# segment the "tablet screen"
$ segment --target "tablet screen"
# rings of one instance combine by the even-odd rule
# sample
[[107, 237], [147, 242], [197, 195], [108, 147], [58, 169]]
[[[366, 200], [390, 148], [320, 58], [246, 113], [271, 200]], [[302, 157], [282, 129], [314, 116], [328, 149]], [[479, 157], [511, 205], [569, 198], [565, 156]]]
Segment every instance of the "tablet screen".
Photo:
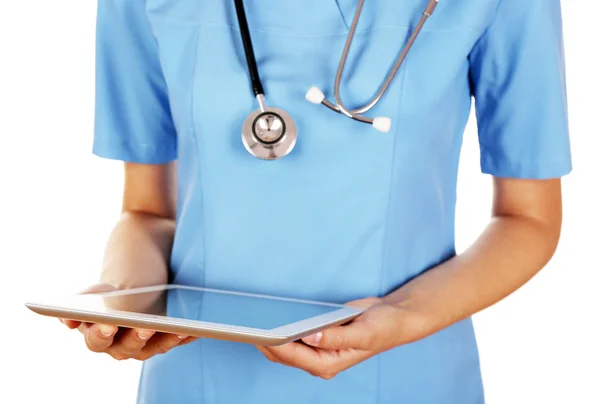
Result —
[[269, 330], [337, 310], [341, 307], [293, 301], [258, 297], [250, 295], [182, 288], [171, 288], [173, 289], [115, 296], [99, 296], [87, 295], [105, 306], [104, 307], [122, 311], [135, 312], [156, 315], [166, 315], [176, 318]]

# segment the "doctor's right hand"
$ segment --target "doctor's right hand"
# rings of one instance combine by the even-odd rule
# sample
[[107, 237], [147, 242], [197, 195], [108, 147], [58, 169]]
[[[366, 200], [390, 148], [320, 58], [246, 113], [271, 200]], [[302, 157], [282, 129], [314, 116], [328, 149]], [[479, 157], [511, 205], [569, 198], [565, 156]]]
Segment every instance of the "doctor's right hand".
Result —
[[[144, 361], [156, 355], [165, 353], [178, 346], [190, 343], [198, 338], [164, 333], [141, 329], [132, 329], [102, 324], [85, 323], [68, 319], [60, 319], [61, 322], [71, 329], [78, 329], [83, 335], [88, 349], [93, 352], [106, 353], [118, 360], [134, 359]], [[99, 284], [88, 289], [82, 293], [99, 293], [113, 291], [117, 289], [107, 284]]]

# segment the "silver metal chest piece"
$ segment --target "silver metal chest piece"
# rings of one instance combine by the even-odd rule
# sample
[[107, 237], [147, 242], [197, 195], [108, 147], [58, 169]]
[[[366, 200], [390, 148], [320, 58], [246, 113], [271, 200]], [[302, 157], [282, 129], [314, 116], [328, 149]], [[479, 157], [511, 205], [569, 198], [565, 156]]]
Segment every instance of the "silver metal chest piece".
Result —
[[258, 158], [265, 160], [273, 160], [281, 158], [289, 154], [293, 149], [296, 143], [297, 135], [297, 130], [294, 122], [290, 115], [282, 109], [273, 107], [267, 107], [261, 102], [261, 108], [252, 112], [246, 119], [243, 125], [242, 132], [242, 140], [245, 147], [249, 153]]

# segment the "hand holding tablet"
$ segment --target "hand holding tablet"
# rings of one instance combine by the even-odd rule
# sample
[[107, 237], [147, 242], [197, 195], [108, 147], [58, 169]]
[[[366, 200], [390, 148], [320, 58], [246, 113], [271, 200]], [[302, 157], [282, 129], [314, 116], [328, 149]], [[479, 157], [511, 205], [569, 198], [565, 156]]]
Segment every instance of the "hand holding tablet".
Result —
[[[185, 345], [196, 340], [197, 338], [153, 331], [148, 329], [140, 329], [121, 327], [106, 324], [92, 323], [60, 318], [61, 322], [71, 329], [77, 328], [83, 335], [86, 344], [89, 350], [99, 353], [106, 353], [118, 360], [133, 359], [144, 361], [156, 355], [165, 353], [178, 346]], [[110, 292], [118, 290], [110, 285], [99, 284], [85, 290], [82, 294]]]
[[26, 303], [28, 308], [40, 314], [62, 318], [70, 318], [64, 322], [72, 328], [82, 322], [84, 327], [86, 323], [91, 323], [130, 328], [131, 349], [135, 348], [135, 343], [141, 344], [145, 342], [139, 335], [139, 330], [150, 330], [163, 333], [169, 338], [163, 343], [165, 350], [182, 342], [177, 336], [214, 338], [259, 345], [280, 345], [297, 340], [329, 327], [345, 323], [360, 315], [363, 309], [344, 305], [267, 296], [178, 285], [160, 285], [151, 287], [117, 291], [103, 291], [60, 299]]

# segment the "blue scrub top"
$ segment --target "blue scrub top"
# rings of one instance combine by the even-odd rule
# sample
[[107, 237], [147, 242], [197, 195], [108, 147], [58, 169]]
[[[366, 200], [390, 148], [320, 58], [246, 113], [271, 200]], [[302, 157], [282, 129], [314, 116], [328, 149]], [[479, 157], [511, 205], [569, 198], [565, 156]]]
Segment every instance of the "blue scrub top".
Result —
[[[372, 114], [392, 117], [392, 132], [385, 134], [305, 101], [304, 94], [314, 84], [331, 97], [333, 81], [357, 0], [247, 1], [246, 6], [258, 64], [269, 103], [289, 111], [296, 121], [300, 139], [291, 155], [276, 161], [261, 161], [245, 151], [240, 134], [244, 118], [258, 106], [250, 87], [233, 1], [163, 0], [100, 0], [98, 9], [96, 126], [94, 152], [101, 157], [154, 165], [177, 159], [179, 172], [177, 228], [171, 260], [172, 280], [178, 283], [336, 302], [387, 294], [415, 276], [453, 256], [457, 172], [463, 132], [474, 100], [480, 141], [482, 171], [493, 176], [542, 179], [562, 176], [571, 170], [560, 0], [441, 0], [389, 90]], [[381, 354], [327, 381], [269, 361], [251, 345], [203, 339], [145, 362], [139, 393], [139, 403], [236, 403], [476, 404], [484, 402], [476, 343], [471, 321], [467, 319], [425, 339]], [[423, 11], [428, 0], [366, 0], [341, 90], [346, 106], [362, 105], [376, 92]]]

